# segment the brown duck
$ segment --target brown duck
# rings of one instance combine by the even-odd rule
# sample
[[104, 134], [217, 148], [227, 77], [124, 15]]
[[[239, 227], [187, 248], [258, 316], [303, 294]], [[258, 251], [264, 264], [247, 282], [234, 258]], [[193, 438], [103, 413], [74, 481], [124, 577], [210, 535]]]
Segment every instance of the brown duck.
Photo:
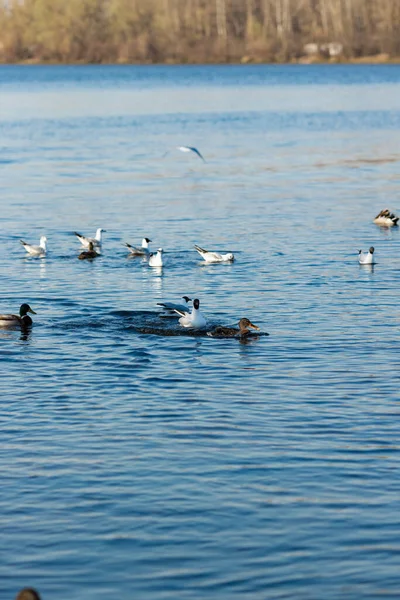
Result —
[[40, 597], [39, 593], [33, 588], [24, 588], [18, 593], [15, 600], [41, 600]]
[[85, 250], [80, 253], [78, 257], [80, 260], [89, 259], [93, 259], [98, 256], [99, 256], [99, 253], [94, 250], [94, 246], [92, 241], [89, 241], [88, 248], [88, 250]]
[[214, 330], [208, 333], [209, 336], [214, 337], [224, 338], [233, 337], [244, 337], [252, 334], [249, 328], [256, 330], [260, 330], [260, 328], [252, 323], [248, 318], [242, 318], [238, 323], [239, 329], [232, 327], [221, 326], [217, 326]]

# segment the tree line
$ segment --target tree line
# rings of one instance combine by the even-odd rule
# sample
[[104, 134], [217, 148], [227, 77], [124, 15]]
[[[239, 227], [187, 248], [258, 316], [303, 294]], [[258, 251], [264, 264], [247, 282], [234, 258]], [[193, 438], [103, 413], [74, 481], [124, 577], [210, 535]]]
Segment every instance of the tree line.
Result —
[[333, 41], [343, 45], [343, 58], [347, 59], [383, 53], [393, 57], [400, 55], [400, 0], [0, 0], [0, 61], [5, 62], [29, 61], [69, 63], [81, 62], [96, 63], [163, 62], [172, 63], [245, 62], [283, 62], [295, 60], [302, 56], [306, 44], [325, 44]]

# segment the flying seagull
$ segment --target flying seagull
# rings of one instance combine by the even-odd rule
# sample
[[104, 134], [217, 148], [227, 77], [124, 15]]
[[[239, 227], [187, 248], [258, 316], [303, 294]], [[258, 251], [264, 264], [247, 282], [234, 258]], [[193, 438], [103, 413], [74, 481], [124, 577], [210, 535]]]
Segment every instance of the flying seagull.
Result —
[[192, 152], [196, 154], [203, 162], [206, 162], [204, 158], [198, 149], [194, 147], [184, 146], [178, 146], [177, 149], [183, 152]]

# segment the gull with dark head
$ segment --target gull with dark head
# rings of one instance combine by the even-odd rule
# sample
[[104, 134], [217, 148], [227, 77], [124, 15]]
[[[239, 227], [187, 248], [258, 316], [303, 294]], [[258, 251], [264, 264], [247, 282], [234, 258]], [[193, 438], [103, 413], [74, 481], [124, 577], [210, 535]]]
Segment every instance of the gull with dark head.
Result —
[[181, 326], [187, 328], [202, 329], [207, 326], [207, 321], [201, 313], [199, 309], [200, 303], [199, 299], [194, 299], [193, 302], [192, 312], [178, 310], [174, 311], [181, 316], [179, 322]]
[[144, 237], [142, 241], [141, 247], [136, 247], [131, 245], [127, 243], [125, 243], [125, 245], [129, 250], [131, 256], [148, 256], [150, 253], [149, 247], [149, 243], [153, 240], [148, 239], [150, 238]]
[[158, 253], [150, 253], [149, 256], [149, 266], [152, 267], [162, 267], [163, 265], [163, 256], [162, 258], [163, 253], [163, 249], [159, 248], [157, 252]]
[[369, 252], [365, 253], [361, 250], [359, 250], [359, 264], [364, 265], [368, 265], [375, 264], [374, 255], [374, 247], [371, 246], [368, 251]]

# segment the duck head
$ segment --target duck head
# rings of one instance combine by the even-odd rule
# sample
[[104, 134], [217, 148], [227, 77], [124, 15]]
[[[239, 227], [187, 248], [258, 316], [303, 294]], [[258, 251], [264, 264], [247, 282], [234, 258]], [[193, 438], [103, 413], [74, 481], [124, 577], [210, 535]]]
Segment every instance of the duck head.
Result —
[[36, 314], [38, 314], [26, 303], [25, 303], [20, 306], [20, 316], [22, 317], [26, 315], [27, 313]]

